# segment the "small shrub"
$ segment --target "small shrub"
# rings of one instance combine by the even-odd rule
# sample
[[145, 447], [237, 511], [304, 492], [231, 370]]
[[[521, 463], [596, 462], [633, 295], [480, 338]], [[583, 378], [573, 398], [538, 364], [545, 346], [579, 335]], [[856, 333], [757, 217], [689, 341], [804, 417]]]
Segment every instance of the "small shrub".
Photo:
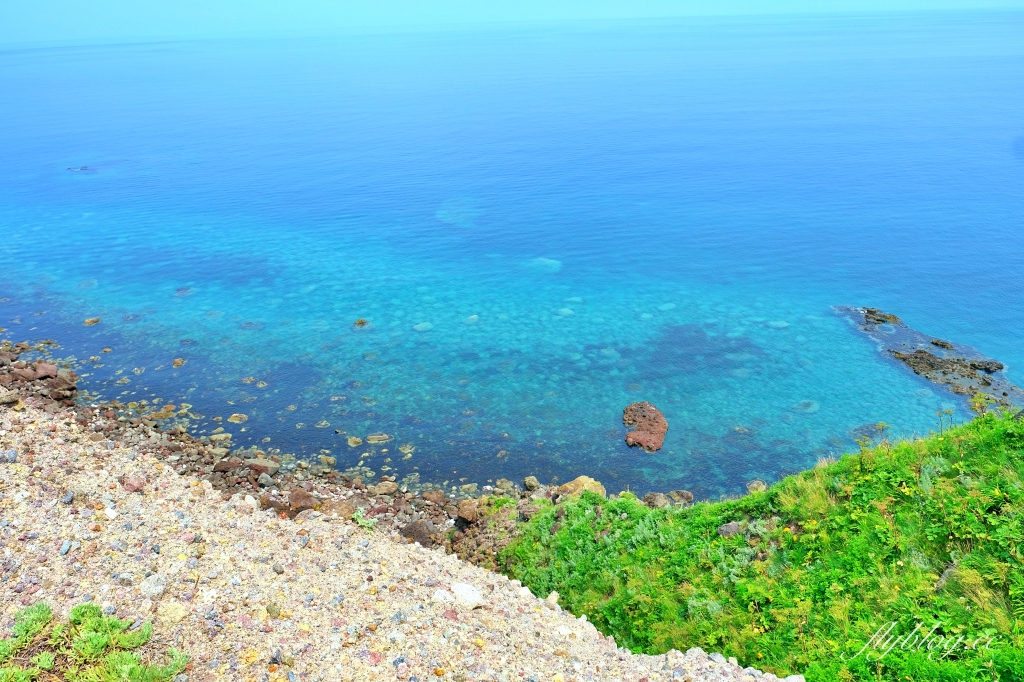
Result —
[[105, 616], [95, 604], [81, 604], [72, 609], [67, 624], [52, 624], [53, 614], [49, 606], [41, 602], [17, 612], [11, 637], [0, 641], [0, 682], [32, 682], [46, 673], [45, 679], [72, 682], [165, 682], [183, 671], [187, 663], [187, 656], [173, 649], [169, 650], [169, 662], [163, 666], [144, 663], [135, 651], [152, 637], [152, 623], [146, 623], [135, 631], [130, 631], [131, 621]]

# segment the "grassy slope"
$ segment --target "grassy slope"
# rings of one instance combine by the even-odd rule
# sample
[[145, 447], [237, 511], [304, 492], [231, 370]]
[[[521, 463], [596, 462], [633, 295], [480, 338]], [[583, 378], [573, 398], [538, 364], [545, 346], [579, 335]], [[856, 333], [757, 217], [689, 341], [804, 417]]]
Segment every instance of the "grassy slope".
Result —
[[[652, 653], [698, 646], [736, 656], [741, 663], [780, 673], [803, 672], [809, 680], [1024, 680], [1024, 545], [1024, 464], [1024, 425], [1007, 415], [986, 414], [967, 424], [923, 440], [880, 444], [784, 480], [766, 491], [732, 501], [698, 504], [690, 508], [651, 510], [628, 494], [611, 501], [592, 495], [541, 512], [526, 525], [521, 536], [500, 555], [504, 570], [542, 595], [557, 589], [563, 605], [578, 614], [585, 613], [598, 628], [630, 648]], [[879, 626], [896, 620], [907, 633], [921, 620], [927, 631], [940, 622], [938, 633], [999, 636], [990, 649], [928, 660], [928, 652], [894, 650], [879, 662], [853, 657]], [[728, 539], [718, 536], [717, 527], [735, 519], [745, 531]], [[942, 590], [935, 589], [942, 573], [954, 563]]]

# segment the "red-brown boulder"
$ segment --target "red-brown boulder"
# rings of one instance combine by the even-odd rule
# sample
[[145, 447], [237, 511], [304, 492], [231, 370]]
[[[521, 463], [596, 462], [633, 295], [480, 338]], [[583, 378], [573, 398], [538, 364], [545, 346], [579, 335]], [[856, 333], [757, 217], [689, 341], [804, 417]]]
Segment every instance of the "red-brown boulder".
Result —
[[635, 429], [626, 434], [625, 440], [629, 446], [641, 447], [649, 453], [653, 453], [662, 447], [668, 427], [667, 421], [662, 413], [653, 405], [647, 402], [639, 402], [628, 405], [624, 410], [623, 423]]
[[309, 509], [314, 509], [318, 504], [318, 500], [307, 491], [301, 488], [294, 488], [290, 491], [289, 498], [289, 503], [291, 514], [296, 514]]

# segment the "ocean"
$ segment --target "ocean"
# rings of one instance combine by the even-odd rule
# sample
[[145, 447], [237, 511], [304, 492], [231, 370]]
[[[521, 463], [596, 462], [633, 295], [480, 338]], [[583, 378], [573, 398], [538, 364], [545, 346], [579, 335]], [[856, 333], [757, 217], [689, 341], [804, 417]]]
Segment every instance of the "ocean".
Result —
[[[884, 421], [896, 437], [936, 430], [941, 410], [969, 419], [963, 402], [885, 357], [832, 306], [878, 306], [928, 334], [970, 346], [1007, 364], [1009, 379], [1020, 384], [1024, 355], [1024, 14], [965, 12], [629, 22], [347, 36], [317, 40], [204, 41], [0, 51], [0, 328], [0, 340], [53, 338], [82, 375], [81, 388], [105, 400], [173, 402], [194, 434], [231, 430], [235, 443], [334, 463], [342, 471], [448, 487], [535, 475], [544, 482], [591, 475], [613, 492], [688, 489], [701, 499], [742, 494], [753, 478], [769, 482], [857, 448], [853, 439]], [[643, 399], [661, 408], [670, 425], [664, 448], [653, 455], [625, 446], [622, 409]]]

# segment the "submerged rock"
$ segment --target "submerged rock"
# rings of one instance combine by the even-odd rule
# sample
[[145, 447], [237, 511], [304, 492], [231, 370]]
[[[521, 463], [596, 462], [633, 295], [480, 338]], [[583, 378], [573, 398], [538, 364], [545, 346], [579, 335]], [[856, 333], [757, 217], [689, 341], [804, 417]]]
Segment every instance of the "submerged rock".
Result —
[[859, 329], [878, 343], [882, 352], [904, 365], [916, 374], [933, 383], [944, 386], [952, 393], [968, 397], [981, 393], [1003, 406], [1024, 405], [1024, 391], [1012, 384], [1002, 374], [1005, 365], [983, 355], [974, 348], [953, 343], [924, 334], [909, 327], [897, 317], [874, 308], [836, 307], [837, 311], [855, 323]]
[[538, 272], [554, 274], [560, 271], [562, 267], [562, 261], [541, 257], [528, 261], [526, 265], [530, 269]]
[[662, 413], [654, 406], [647, 402], [636, 402], [624, 408], [623, 424], [634, 427], [634, 430], [626, 434], [625, 439], [628, 445], [642, 447], [645, 451], [652, 453], [660, 449], [664, 442], [664, 437], [668, 427], [667, 421]]
[[763, 481], [759, 479], [754, 479], [747, 484], [747, 488], [748, 492], [752, 493], [761, 492], [767, 490], [767, 484]]

